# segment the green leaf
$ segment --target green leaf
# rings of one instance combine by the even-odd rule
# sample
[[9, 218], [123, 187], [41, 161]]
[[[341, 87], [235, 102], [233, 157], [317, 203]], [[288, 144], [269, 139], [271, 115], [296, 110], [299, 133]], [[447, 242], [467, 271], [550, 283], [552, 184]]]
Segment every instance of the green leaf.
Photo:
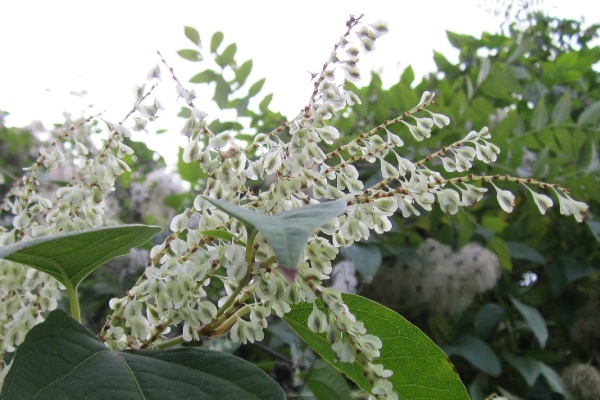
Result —
[[181, 178], [182, 179], [193, 184], [197, 184], [199, 180], [206, 178], [206, 174], [202, 169], [199, 163], [193, 162], [187, 163], [183, 161], [183, 148], [179, 147], [179, 155], [177, 161], [177, 171]]
[[259, 110], [264, 113], [267, 113], [271, 111], [268, 108], [269, 105], [272, 100], [273, 96], [273, 94], [268, 94], [270, 95], [266, 95], [263, 100], [259, 103]]
[[578, 121], [578, 125], [593, 124], [597, 122], [600, 117], [600, 101], [597, 101], [586, 107], [583, 111], [579, 116]]
[[187, 26], [185, 26], [184, 29], [185, 36], [200, 49], [202, 48], [202, 45], [199, 33], [198, 32], [195, 28]]
[[211, 43], [210, 48], [211, 53], [215, 53], [218, 49], [224, 38], [224, 34], [221, 32], [215, 32], [212, 37], [211, 39]]
[[596, 241], [596, 242], [600, 243], [600, 222], [593, 221], [588, 219], [586, 222]]
[[557, 125], [561, 123], [566, 120], [570, 116], [571, 112], [571, 96], [569, 92], [566, 92], [559, 100], [555, 105], [552, 114], [552, 121]]
[[266, 80], [267, 79], [263, 78], [253, 84], [250, 88], [248, 92], [248, 96], [250, 97], [254, 97], [255, 95], [259, 93], [263, 86]]
[[202, 57], [201, 53], [196, 50], [190, 49], [184, 49], [182, 50], [177, 51], [178, 55], [187, 60], [195, 62], [198, 62], [203, 60], [203, 55]]
[[501, 267], [508, 271], [512, 271], [513, 266], [512, 263], [509, 249], [505, 241], [498, 237], [493, 237], [486, 242], [486, 247], [495, 253], [498, 258]]
[[479, 336], [485, 339], [490, 337], [496, 327], [505, 316], [504, 309], [499, 305], [495, 303], [487, 303], [478, 310], [473, 322], [475, 330]]
[[221, 76], [216, 76], [216, 82], [215, 91], [213, 99], [221, 109], [227, 108], [228, 102], [228, 98], [231, 93], [231, 87], [227, 81]]
[[403, 72], [400, 78], [400, 82], [404, 83], [409, 86], [413, 83], [415, 76], [412, 66], [409, 65]]
[[253, 65], [253, 64], [252, 60], [249, 60], [245, 62], [237, 69], [235, 79], [239, 86], [240, 87], [244, 85], [252, 69]]
[[0, 249], [0, 258], [27, 265], [50, 275], [66, 286], [76, 287], [84, 278], [98, 267], [115, 258], [129, 253], [130, 249], [141, 245], [147, 241], [155, 234], [161, 231], [161, 227], [134, 224], [111, 227], [106, 227], [41, 237], [13, 244]]
[[191, 109], [187, 107], [181, 107], [180, 111], [177, 115], [177, 116], [182, 118], [186, 118], [186, 119], [191, 117]]
[[0, 398], [4, 400], [31, 399], [45, 400], [64, 399], [176, 400], [185, 399], [258, 399], [283, 400], [285, 395], [281, 388], [266, 374], [250, 363], [229, 354], [194, 348], [114, 352], [110, 350], [89, 331], [69, 317], [62, 311], [56, 310], [49, 314], [46, 320], [32, 329], [17, 350], [12, 367], [6, 377]]
[[374, 277], [382, 263], [382, 257], [380, 249], [377, 245], [359, 243], [355, 243], [349, 247], [340, 249], [345, 258], [346, 257], [351, 259], [357, 272], [359, 272], [363, 278], [371, 280]]
[[510, 252], [511, 258], [516, 259], [531, 261], [536, 263], [540, 265], [545, 265], [546, 261], [543, 256], [539, 252], [523, 243], [510, 241], [506, 243]]
[[509, 70], [514, 78], [521, 80], [527, 80], [531, 78], [530, 74], [526, 68], [521, 66], [516, 66], [510, 65]]
[[539, 361], [529, 357], [519, 357], [505, 351], [502, 355], [505, 360], [514, 368], [516, 369], [525, 380], [529, 387], [533, 387], [537, 379], [542, 371], [541, 367], [542, 363]]
[[449, 61], [447, 59], [443, 54], [434, 50], [434, 54], [433, 58], [438, 70], [446, 72], [450, 72], [451, 71], [455, 68], [453, 64]]
[[288, 270], [296, 270], [301, 254], [306, 246], [309, 238], [313, 231], [321, 226], [332, 218], [338, 216], [346, 210], [346, 200], [331, 201], [298, 208], [273, 215], [262, 214], [224, 201], [203, 196], [203, 198], [223, 211], [261, 233], [275, 254], [277, 262], [281, 268]]
[[477, 82], [477, 86], [480, 86], [490, 73], [490, 62], [489, 58], [483, 58], [481, 61], [481, 65], [478, 73]]
[[532, 117], [532, 122], [531, 120], [532, 125], [535, 129], [540, 130], [548, 124], [549, 119], [548, 112], [545, 106], [545, 99], [546, 98], [542, 97], [535, 106]]
[[230, 242], [236, 236], [231, 233], [231, 232], [223, 230], [216, 229], [214, 230], [208, 230], [200, 231], [200, 233], [204, 236], [215, 238]]
[[507, 61], [508, 64], [511, 64], [528, 51], [532, 50], [535, 46], [535, 37], [525, 37], [519, 44], [518, 46], [511, 55]]
[[541, 373], [544, 377], [550, 388], [556, 393], [564, 395], [567, 393], [562, 379], [556, 371], [547, 365], [541, 362]]
[[[401, 399], [409, 399], [418, 398], [434, 400], [469, 399], [468, 395], [453, 366], [443, 352], [425, 335], [416, 327], [395, 312], [373, 301], [356, 295], [342, 294], [343, 300], [359, 321], [363, 322], [368, 332], [377, 336], [382, 340], [383, 346], [380, 352], [381, 356], [374, 362], [383, 364], [385, 369], [393, 371], [393, 375], [389, 379]], [[330, 343], [324, 335], [314, 333], [307, 328], [308, 317], [312, 311], [312, 305], [307, 303], [292, 306], [292, 310], [284, 318], [285, 322], [315, 351], [326, 361], [366, 391], [370, 392], [372, 386], [365, 377], [359, 361], [353, 364], [337, 362]], [[317, 300], [317, 304], [323, 311], [323, 303]]]
[[206, 70], [201, 72], [193, 76], [189, 81], [189, 82], [194, 83], [209, 83], [215, 81], [217, 77], [217, 73], [212, 70], [208, 69]]
[[498, 358], [490, 346], [480, 339], [479, 338], [467, 335], [463, 335], [449, 345], [443, 346], [446, 353], [450, 355], [457, 355], [464, 358], [475, 367], [489, 375], [494, 376], [499, 376], [501, 372], [501, 366]]
[[232, 65], [234, 64], [234, 60], [235, 54], [237, 50], [237, 45], [234, 43], [226, 47], [224, 51], [219, 55], [215, 56], [215, 61], [219, 66], [223, 68], [228, 65]]
[[321, 359], [317, 359], [311, 369], [306, 379], [306, 383], [317, 400], [346, 400], [351, 399], [350, 389], [344, 377], [335, 369], [329, 364]]
[[537, 309], [524, 304], [519, 301], [511, 296], [510, 299], [515, 307], [524, 318], [530, 328], [538, 340], [542, 348], [545, 347], [546, 342], [548, 337], [548, 330], [545, 321], [543, 317]]

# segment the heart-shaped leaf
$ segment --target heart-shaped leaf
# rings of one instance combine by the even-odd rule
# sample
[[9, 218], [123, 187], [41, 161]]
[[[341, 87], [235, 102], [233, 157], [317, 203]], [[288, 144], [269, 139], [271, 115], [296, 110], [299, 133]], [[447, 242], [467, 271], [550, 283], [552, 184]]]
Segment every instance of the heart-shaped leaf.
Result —
[[298, 262], [312, 232], [324, 224], [330, 219], [339, 215], [346, 210], [346, 201], [342, 200], [326, 202], [293, 209], [274, 215], [268, 215], [256, 212], [224, 201], [203, 196], [208, 201], [223, 211], [261, 233], [273, 251], [277, 261], [287, 278], [292, 282], [295, 277]]
[[195, 348], [184, 348], [165, 350], [151, 350], [116, 352], [110, 350], [89, 331], [69, 317], [63, 311], [57, 310], [49, 314], [45, 321], [32, 329], [17, 350], [13, 364], [6, 377], [0, 397], [4, 400], [31, 399], [45, 400], [62, 399], [176, 400], [185, 399], [206, 400], [227, 399], [284, 400], [285, 395], [282, 389], [265, 373], [252, 364], [237, 357], [224, 353]]
[[[415, 326], [395, 312], [371, 300], [356, 295], [342, 294], [342, 298], [356, 318], [364, 324], [368, 332], [379, 337], [383, 344], [377, 363], [382, 363], [385, 369], [393, 371], [393, 375], [389, 379], [401, 399], [410, 399], [417, 398], [435, 400], [469, 399], [468, 394], [453, 366], [441, 349], [436, 346], [432, 341]], [[285, 322], [315, 351], [326, 361], [369, 393], [372, 387], [365, 377], [360, 363], [356, 362], [354, 364], [338, 362], [327, 338], [323, 335], [312, 332], [307, 326], [308, 317], [312, 310], [312, 304], [305, 303], [298, 305], [291, 305], [292, 309], [284, 318]], [[323, 310], [322, 302], [317, 301], [317, 305]]]
[[127, 254], [131, 248], [139, 246], [147, 241], [155, 234], [161, 231], [161, 227], [134, 224], [111, 227], [106, 227], [55, 235], [45, 236], [13, 244], [0, 249], [0, 258], [27, 265], [52, 276], [66, 286], [76, 287], [87, 275], [103, 264], [119, 256]]

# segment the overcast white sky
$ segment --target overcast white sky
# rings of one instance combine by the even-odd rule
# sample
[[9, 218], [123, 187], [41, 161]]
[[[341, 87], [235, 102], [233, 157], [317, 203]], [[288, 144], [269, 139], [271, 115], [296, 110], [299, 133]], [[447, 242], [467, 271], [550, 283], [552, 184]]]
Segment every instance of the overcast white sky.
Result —
[[[100, 2], [53, 0], [5, 2], [1, 7], [0, 26], [0, 109], [12, 113], [6, 122], [13, 126], [22, 126], [39, 119], [46, 124], [63, 121], [62, 112], [67, 111], [75, 115], [91, 115], [90, 105], [97, 111], [107, 110], [103, 117], [118, 122], [132, 106], [132, 87], [144, 82], [147, 71], [158, 62], [155, 50], [160, 50], [183, 82], [203, 69], [201, 65], [182, 60], [175, 52], [192, 44], [183, 36], [183, 26], [188, 25], [198, 29], [206, 49], [215, 30], [225, 32], [225, 43], [234, 42], [238, 45], [237, 61], [253, 59], [254, 67], [250, 80], [268, 77], [263, 93], [275, 92], [273, 108], [291, 116], [305, 103], [311, 91], [308, 71], [317, 71], [328, 56], [334, 43], [343, 32], [349, 15], [365, 14], [363, 22], [389, 21], [390, 33], [378, 41], [376, 53], [362, 65], [363, 70], [375, 68], [392, 82], [407, 65], [413, 65], [418, 76], [433, 70], [432, 51], [436, 49], [447, 55], [455, 54], [447, 42], [445, 30], [478, 35], [485, 31], [498, 31], [501, 19], [485, 12], [484, 7], [505, 1], [483, 0], [457, 1], [431, 0], [417, 2], [373, 0], [315, 1], [203, 1], [107, 0]], [[583, 0], [556, 0], [543, 2], [545, 8], [553, 14], [573, 18], [585, 15], [588, 22], [598, 22], [600, 13], [595, 2]], [[168, 148], [165, 155], [172, 160], [177, 143], [184, 143], [179, 134], [179, 120], [164, 118], [155, 128], [170, 128], [173, 132], [157, 141], [150, 141], [152, 148]], [[173, 88], [159, 99], [168, 107], [166, 114], [175, 114], [179, 108], [170, 102], [176, 98]], [[83, 97], [71, 95], [82, 90], [88, 93]]]

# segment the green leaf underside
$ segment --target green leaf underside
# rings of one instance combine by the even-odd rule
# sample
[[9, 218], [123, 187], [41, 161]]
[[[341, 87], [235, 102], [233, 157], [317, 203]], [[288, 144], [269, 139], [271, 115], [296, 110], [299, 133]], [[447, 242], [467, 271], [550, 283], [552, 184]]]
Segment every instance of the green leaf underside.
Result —
[[274, 252], [279, 266], [288, 269], [296, 269], [301, 255], [313, 231], [321, 226], [330, 219], [344, 212], [346, 208], [346, 201], [342, 200], [326, 202], [294, 209], [273, 215], [262, 214], [221, 200], [203, 197], [208, 201], [223, 211], [260, 232]]
[[50, 275], [65, 285], [69, 283], [75, 287], [90, 273], [98, 267], [115, 258], [129, 253], [130, 249], [139, 246], [147, 241], [155, 234], [161, 231], [160, 227], [135, 224], [104, 228], [100, 228], [41, 237], [13, 244], [0, 249], [0, 258], [15, 262], [24, 264]]
[[[418, 398], [435, 400], [469, 399], [467, 392], [451, 363], [443, 352], [424, 334], [415, 326], [393, 311], [371, 300], [356, 295], [342, 294], [343, 299], [357, 319], [364, 323], [368, 333], [377, 335], [382, 341], [381, 357], [375, 360], [375, 364], [383, 364], [384, 368], [394, 372], [389, 379], [401, 399], [413, 399]], [[336, 361], [334, 351], [324, 335], [314, 333], [307, 328], [308, 317], [312, 310], [312, 305], [305, 303], [292, 306], [292, 311], [284, 317], [285, 322], [315, 351], [325, 360], [369, 393], [372, 387], [364, 376], [361, 366], [358, 362], [351, 364]], [[317, 303], [322, 309], [322, 302]]]
[[117, 399], [121, 400], [138, 399], [152, 400], [211, 399], [253, 399], [284, 400], [285, 395], [281, 388], [265, 373], [250, 363], [232, 355], [196, 348], [183, 348], [167, 350], [150, 350], [117, 352], [109, 350], [89, 331], [69, 317], [63, 311], [57, 310], [49, 315], [45, 322], [34, 327], [17, 350], [12, 368], [7, 375], [1, 395], [2, 400], [23, 399]]

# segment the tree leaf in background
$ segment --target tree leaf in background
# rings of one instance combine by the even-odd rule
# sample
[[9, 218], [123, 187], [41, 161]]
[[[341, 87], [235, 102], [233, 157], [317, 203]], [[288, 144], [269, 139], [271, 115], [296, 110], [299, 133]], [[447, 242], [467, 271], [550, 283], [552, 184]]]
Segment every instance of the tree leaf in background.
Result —
[[490, 72], [490, 59], [488, 58], [483, 58], [481, 61], [481, 65], [478, 73], [477, 82], [477, 87], [479, 87], [488, 76]]
[[351, 399], [350, 389], [343, 375], [341, 374], [329, 364], [321, 359], [317, 359], [310, 370], [306, 379], [306, 383], [317, 400], [346, 400]]
[[515, 259], [531, 261], [536, 263], [540, 265], [545, 265], [546, 263], [545, 259], [539, 252], [525, 244], [521, 242], [516, 242], [510, 241], [505, 243], [507, 244], [509, 250], [511, 258]]
[[252, 69], [253, 65], [253, 64], [252, 60], [248, 60], [245, 62], [237, 69], [235, 79], [239, 86], [237, 87], [240, 87], [244, 85]]
[[524, 318], [530, 328], [538, 340], [542, 348], [544, 348], [548, 337], [548, 330], [545, 321], [543, 317], [537, 309], [524, 304], [519, 301], [511, 296], [510, 299], [513, 304]]
[[199, 33], [198, 32], [195, 28], [187, 26], [185, 26], [184, 29], [184, 33], [186, 37], [200, 49], [202, 48], [202, 45]]
[[462, 335], [451, 344], [443, 346], [444, 351], [450, 355], [457, 355], [464, 358], [475, 367], [489, 375], [494, 376], [499, 376], [502, 370], [499, 359], [489, 345], [479, 338], [467, 335]]
[[541, 365], [543, 364], [539, 361], [529, 357], [519, 357], [507, 352], [503, 352], [502, 356], [511, 366], [517, 370], [526, 381], [529, 387], [532, 387], [542, 371]]
[[208, 83], [212, 82], [216, 79], [217, 75], [217, 73], [211, 69], [207, 69], [195, 75], [191, 78], [190, 78], [189, 82], [194, 83]]
[[167, 350], [150, 350], [117, 352], [109, 350], [96, 336], [69, 317], [62, 310], [54, 310], [44, 322], [32, 328], [17, 351], [12, 366], [6, 377], [0, 397], [5, 400], [35, 399], [48, 400], [69, 398], [74, 399], [163, 400], [197, 399], [202, 400], [227, 399], [284, 400], [285, 394], [275, 381], [251, 363], [226, 353], [194, 348], [183, 348]]
[[474, 319], [474, 328], [478, 335], [484, 339], [488, 339], [498, 324], [505, 316], [504, 309], [499, 305], [495, 303], [487, 303], [479, 309]]
[[555, 105], [552, 112], [552, 119], [553, 123], [557, 125], [560, 124], [570, 117], [571, 111], [571, 96], [569, 92], [563, 93], [563, 95]]
[[184, 49], [176, 51], [178, 52], [176, 53], [181, 57], [187, 60], [195, 62], [198, 62], [203, 60], [203, 55], [202, 57], [201, 53], [196, 50], [190, 49]]
[[211, 39], [211, 43], [210, 48], [211, 53], [215, 53], [218, 49], [224, 38], [224, 34], [221, 32], [215, 32], [212, 37]]
[[[249, 97], [253, 97], [260, 92], [266, 80], [267, 79], [263, 78], [253, 84], [252, 85], [249, 90], [248, 95]], [[268, 107], [268, 103], [264, 106], [264, 107]]]
[[355, 243], [348, 247], [344, 247], [340, 250], [343, 255], [352, 261], [357, 272], [359, 272], [364, 279], [370, 280], [374, 277], [382, 263], [382, 257], [380, 249], [377, 245], [371, 244]]
[[535, 106], [533, 113], [531, 124], [535, 129], [540, 130], [548, 124], [549, 119], [548, 112], [545, 105], [545, 98], [542, 96]]
[[[363, 322], [368, 332], [379, 337], [382, 341], [381, 357], [375, 360], [377, 364], [382, 363], [385, 369], [392, 370], [393, 374], [389, 379], [401, 399], [414, 399], [419, 398], [435, 400], [469, 399], [467, 392], [453, 366], [441, 349], [415, 326], [395, 312], [373, 301], [357, 295], [342, 294], [343, 300], [358, 320]], [[307, 326], [308, 317], [312, 311], [312, 305], [307, 303], [292, 305], [292, 311], [284, 317], [285, 322], [316, 352], [326, 361], [369, 393], [372, 387], [365, 377], [360, 363], [356, 362], [354, 364], [338, 362], [329, 342], [324, 335], [312, 332]], [[323, 310], [323, 303], [317, 300], [317, 305]]]
[[180, 176], [182, 180], [189, 182], [193, 185], [197, 185], [198, 181], [206, 178], [206, 174], [202, 169], [199, 163], [193, 162], [188, 163], [184, 162], [182, 157], [184, 149], [181, 146], [179, 149], [179, 156], [177, 160], [177, 171]]
[[235, 63], [234, 60], [237, 49], [237, 46], [234, 42], [225, 48], [221, 54], [216, 56], [215, 59], [216, 63], [222, 68], [224, 68], [229, 65], [233, 65]]
[[584, 109], [582, 113], [579, 115], [578, 122], [577, 120], [578, 125], [593, 124], [597, 122], [600, 118], [600, 101], [596, 101]]

